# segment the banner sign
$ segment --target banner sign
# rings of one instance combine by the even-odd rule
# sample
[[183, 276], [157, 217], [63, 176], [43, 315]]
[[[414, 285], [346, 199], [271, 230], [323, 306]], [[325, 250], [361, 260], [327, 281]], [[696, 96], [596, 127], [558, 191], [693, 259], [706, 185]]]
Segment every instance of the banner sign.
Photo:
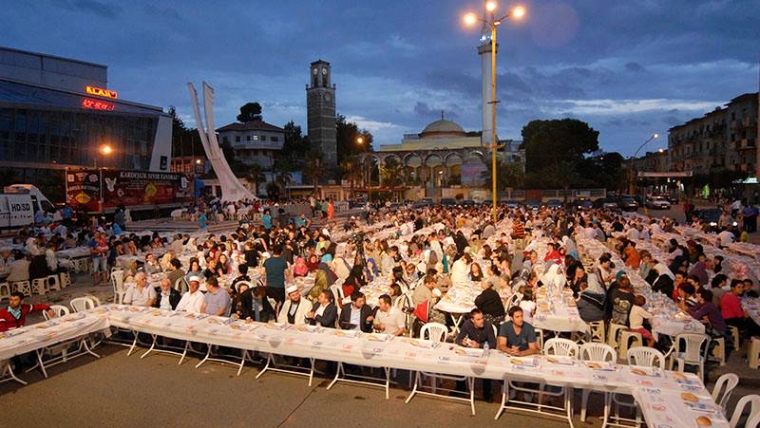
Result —
[[190, 180], [184, 174], [174, 173], [115, 170], [102, 170], [104, 208], [116, 207], [121, 204], [126, 206], [139, 205], [149, 205], [179, 203], [188, 203], [194, 200]]
[[93, 212], [100, 211], [99, 201], [100, 199], [100, 181], [98, 169], [91, 169], [87, 170], [66, 170], [66, 201], [75, 209], [82, 209], [89, 212]]
[[[182, 204], [193, 202], [193, 182], [186, 174], [172, 173], [103, 169], [99, 170], [91, 169], [67, 171], [67, 199], [73, 207], [80, 207], [90, 211], [98, 211], [124, 205], [125, 207], [147, 205]], [[102, 190], [102, 206], [99, 205]]]

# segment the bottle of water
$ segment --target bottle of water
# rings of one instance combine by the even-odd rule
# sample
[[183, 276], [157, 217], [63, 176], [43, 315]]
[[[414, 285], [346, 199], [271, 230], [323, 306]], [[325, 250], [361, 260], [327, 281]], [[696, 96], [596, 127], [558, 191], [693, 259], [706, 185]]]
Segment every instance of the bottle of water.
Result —
[[483, 357], [488, 358], [490, 349], [489, 343], [486, 341], [483, 346]]

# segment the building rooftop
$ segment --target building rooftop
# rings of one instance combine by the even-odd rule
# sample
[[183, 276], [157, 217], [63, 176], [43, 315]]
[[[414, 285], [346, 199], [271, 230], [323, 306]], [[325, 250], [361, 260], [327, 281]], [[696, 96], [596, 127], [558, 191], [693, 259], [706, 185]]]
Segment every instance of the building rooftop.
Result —
[[284, 129], [274, 125], [267, 123], [261, 120], [248, 121], [250, 122], [241, 123], [237, 122], [229, 124], [217, 129], [217, 132], [234, 132], [257, 131], [263, 131], [284, 133]]
[[0, 102], [23, 107], [33, 107], [37, 106], [46, 108], [77, 109], [89, 111], [94, 111], [133, 114], [139, 114], [154, 115], [163, 113], [163, 109], [159, 107], [140, 104], [117, 99], [103, 98], [62, 90], [27, 84], [10, 80], [0, 79]]

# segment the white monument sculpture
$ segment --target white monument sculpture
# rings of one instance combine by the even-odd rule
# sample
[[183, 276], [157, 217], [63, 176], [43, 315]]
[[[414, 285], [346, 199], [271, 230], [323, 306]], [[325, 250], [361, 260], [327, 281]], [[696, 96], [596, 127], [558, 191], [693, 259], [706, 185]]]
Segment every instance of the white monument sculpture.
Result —
[[234, 202], [242, 200], [254, 200], [258, 199], [243, 185], [233, 173], [224, 155], [216, 137], [215, 124], [213, 114], [213, 98], [214, 94], [213, 90], [204, 80], [203, 85], [203, 92], [204, 110], [206, 118], [206, 127], [204, 128], [201, 118], [197, 93], [193, 83], [188, 83], [188, 87], [190, 94], [198, 131], [206, 154], [218, 178], [222, 193], [221, 200], [225, 202]]

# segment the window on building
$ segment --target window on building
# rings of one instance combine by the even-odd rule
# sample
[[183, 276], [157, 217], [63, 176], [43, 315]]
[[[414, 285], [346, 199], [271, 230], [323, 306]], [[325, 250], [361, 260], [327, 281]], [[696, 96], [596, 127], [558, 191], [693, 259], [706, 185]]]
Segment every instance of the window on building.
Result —
[[223, 143], [228, 144], [229, 142], [229, 140], [227, 136], [224, 136], [222, 140], [223, 140]]
[[251, 141], [251, 136], [249, 135], [247, 135], [246, 138], [247, 141]]
[[277, 142], [279, 141], [279, 137], [275, 136], [270, 137], [270, 139], [272, 142]]
[[239, 142], [241, 141], [241, 137], [240, 136], [236, 136], [235, 138], [235, 142]]
[[257, 135], [253, 135], [253, 140], [255, 141], [259, 141], [259, 136]]
[[261, 138], [261, 141], [267, 141], [267, 137], [264, 135], [263, 135], [259, 138]]

